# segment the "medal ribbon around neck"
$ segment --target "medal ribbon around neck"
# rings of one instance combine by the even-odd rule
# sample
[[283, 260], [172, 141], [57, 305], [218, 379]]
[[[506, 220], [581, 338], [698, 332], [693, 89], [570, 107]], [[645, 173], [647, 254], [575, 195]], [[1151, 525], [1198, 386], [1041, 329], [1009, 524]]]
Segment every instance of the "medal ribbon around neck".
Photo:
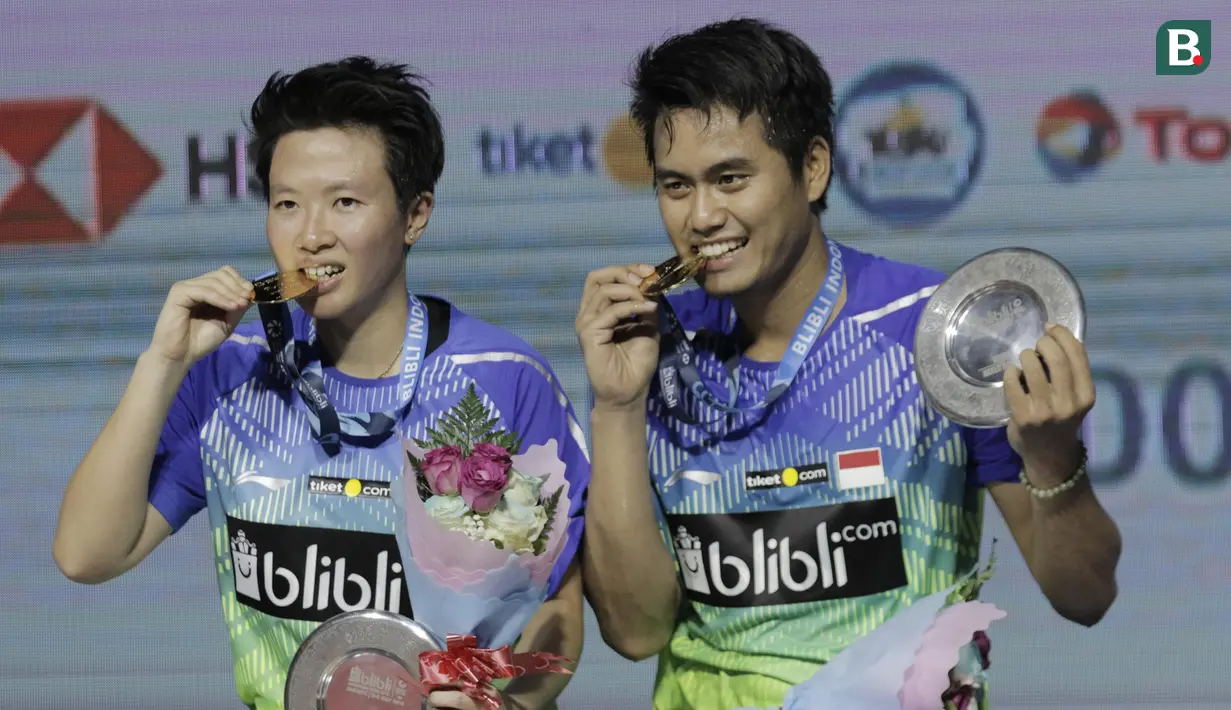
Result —
[[315, 320], [310, 319], [306, 341], [295, 341], [290, 309], [287, 302], [257, 304], [270, 349], [279, 367], [294, 384], [306, 407], [314, 437], [331, 457], [339, 454], [342, 441], [356, 445], [369, 447], [378, 445], [396, 431], [399, 421], [410, 406], [420, 378], [422, 363], [426, 353], [428, 318], [426, 307], [416, 296], [408, 293], [408, 319], [401, 356], [397, 406], [386, 411], [357, 413], [339, 413], [327, 397], [320, 359]]
[[[659, 328], [662, 339], [658, 372], [664, 400], [667, 406], [686, 421], [692, 421], [692, 417], [685, 410], [677, 383], [681, 383], [694, 397], [723, 412], [730, 414], [746, 414], [766, 409], [784, 393], [796, 375], [831, 316], [838, 300], [844, 277], [841, 251], [834, 242], [828, 241], [829, 257], [827, 274], [810, 307], [798, 326], [784, 355], [765, 398], [747, 406], [738, 406], [738, 369], [741, 355], [737, 352], [723, 362], [728, 377], [725, 385], [705, 380], [698, 371], [696, 352], [676, 314], [664, 294], [656, 296], [660, 306]], [[734, 330], [736, 313], [731, 307], [723, 332], [729, 336]]]

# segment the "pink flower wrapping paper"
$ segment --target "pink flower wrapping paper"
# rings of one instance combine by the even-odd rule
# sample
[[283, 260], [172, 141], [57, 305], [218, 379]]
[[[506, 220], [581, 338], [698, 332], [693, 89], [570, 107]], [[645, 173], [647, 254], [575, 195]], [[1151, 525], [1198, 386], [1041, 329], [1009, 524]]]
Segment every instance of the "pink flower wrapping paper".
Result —
[[519, 433], [503, 430], [471, 387], [459, 402], [427, 428], [427, 438], [403, 440], [403, 474], [390, 489], [398, 514], [397, 537], [414, 618], [442, 639], [450, 635], [474, 636], [484, 648], [513, 644], [531, 615], [546, 599], [555, 566], [569, 535], [570, 482], [555, 439], [524, 447]]
[[951, 671], [958, 666], [962, 649], [972, 643], [976, 633], [986, 632], [992, 622], [1005, 618], [1008, 614], [988, 602], [971, 601], [960, 603], [942, 610], [921, 638], [911, 666], [906, 669], [902, 687], [898, 694], [902, 710], [937, 710], [952, 684]]
[[[982, 672], [986, 667], [990, 641], [985, 634], [991, 623], [1008, 615], [992, 604], [975, 600], [983, 583], [990, 577], [994, 553], [987, 567], [945, 590], [920, 598], [835, 656], [808, 679], [787, 691], [782, 706], [770, 710], [831, 710], [835, 708], [857, 708], [861, 710], [974, 710], [982, 693]], [[978, 659], [972, 672], [962, 660], [966, 655]], [[757, 708], [740, 708], [736, 710], [764, 710]]]
[[[425, 503], [413, 487], [403, 484], [399, 500], [405, 512], [406, 532], [411, 553], [418, 567], [440, 583], [459, 591], [465, 586], [481, 582], [490, 574], [509, 564], [515, 564], [530, 572], [530, 579], [537, 584], [545, 584], [565, 538], [568, 513], [567, 505], [555, 505], [547, 543], [542, 554], [516, 554], [499, 548], [485, 540], [476, 540], [460, 530], [447, 527], [429, 513]], [[565, 477], [565, 465], [556, 455], [556, 442], [550, 439], [546, 444], [527, 447], [526, 454], [512, 455], [511, 464], [514, 471], [533, 471], [539, 476], [547, 476], [541, 488], [554, 492], [559, 489], [561, 501], [567, 501], [569, 484]], [[421, 459], [426, 453], [413, 441], [404, 442], [406, 454]], [[416, 473], [408, 462], [403, 476], [410, 477]]]

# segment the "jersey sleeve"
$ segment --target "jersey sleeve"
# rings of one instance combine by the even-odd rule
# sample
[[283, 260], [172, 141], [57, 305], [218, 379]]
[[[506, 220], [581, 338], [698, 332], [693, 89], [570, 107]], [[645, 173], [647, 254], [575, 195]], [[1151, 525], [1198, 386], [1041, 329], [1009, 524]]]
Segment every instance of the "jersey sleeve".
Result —
[[521, 436], [523, 454], [529, 446], [541, 445], [554, 440], [558, 457], [565, 465], [565, 478], [568, 483], [567, 500], [561, 499], [557, 505], [568, 505], [566, 538], [550, 575], [547, 593], [549, 598], [556, 593], [569, 567], [577, 555], [584, 528], [584, 515], [590, 478], [590, 461], [584, 433], [575, 415], [573, 407], [549, 365], [541, 359], [517, 352], [517, 358], [499, 361], [474, 363], [467, 367], [468, 373], [492, 399], [509, 429]]
[[1019, 456], [1012, 448], [1008, 440], [1006, 428], [979, 429], [964, 427], [962, 433], [967, 452], [967, 482], [970, 486], [979, 487], [996, 482], [1017, 482], [1022, 468], [1022, 462]]
[[151, 469], [148, 500], [170, 524], [173, 532], [177, 532], [198, 512], [205, 507], [204, 473], [201, 459], [199, 438], [201, 413], [200, 399], [205, 359], [194, 367], [185, 378], [173, 402], [162, 430]]

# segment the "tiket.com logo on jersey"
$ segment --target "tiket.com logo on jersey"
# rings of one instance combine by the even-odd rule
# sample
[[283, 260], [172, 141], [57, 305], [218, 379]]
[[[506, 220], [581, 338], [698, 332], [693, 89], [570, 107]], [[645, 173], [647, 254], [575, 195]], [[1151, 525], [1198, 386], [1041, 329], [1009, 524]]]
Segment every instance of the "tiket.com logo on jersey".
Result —
[[817, 483], [829, 482], [828, 466], [824, 463], [811, 465], [796, 467], [788, 467], [780, 471], [762, 471], [749, 473], [744, 476], [745, 491], [772, 489]]
[[756, 513], [713, 515], [667, 515], [687, 596], [693, 601], [719, 607], [748, 607], [809, 602], [861, 596], [895, 589], [907, 583], [896, 502], [891, 498], [819, 507]]
[[1156, 33], [1156, 75], [1194, 75], [1202, 73], [1209, 66], [1212, 40], [1212, 22], [1208, 20], [1174, 20], [1163, 23]]
[[90, 99], [54, 99], [0, 102], [0, 243], [74, 243], [98, 241], [114, 230], [129, 210], [161, 177], [162, 166], [105, 107]]
[[376, 498], [387, 499], [391, 495], [390, 483], [378, 481], [369, 481], [357, 479], [338, 479], [325, 477], [313, 476], [309, 478], [309, 491], [315, 494], [345, 496], [351, 498]]
[[323, 621], [343, 612], [373, 609], [410, 615], [411, 609], [404, 582], [396, 538], [391, 535], [295, 526], [273, 525], [240, 520], [227, 516], [227, 522], [236, 597], [240, 603], [269, 615], [287, 619]]

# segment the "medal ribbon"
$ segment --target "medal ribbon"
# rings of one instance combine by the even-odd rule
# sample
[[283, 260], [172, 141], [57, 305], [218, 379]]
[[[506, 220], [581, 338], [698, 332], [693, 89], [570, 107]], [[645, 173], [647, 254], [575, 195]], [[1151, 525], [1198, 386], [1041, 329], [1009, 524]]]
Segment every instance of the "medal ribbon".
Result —
[[[668, 407], [687, 420], [692, 418], [685, 412], [677, 383], [681, 383], [696, 398], [723, 412], [730, 413], [748, 413], [767, 408], [783, 394], [790, 385], [832, 314], [840, 293], [844, 277], [841, 251], [834, 242], [828, 241], [829, 257], [827, 276], [798, 327], [782, 359], [766, 397], [748, 406], [737, 406], [739, 353], [735, 353], [723, 361], [727, 376], [726, 386], [705, 380], [698, 371], [696, 352], [676, 314], [664, 295], [659, 297], [660, 311], [659, 327], [662, 338], [662, 345], [658, 372], [664, 400]], [[737, 317], [734, 309], [729, 308], [723, 334], [732, 334]]]
[[428, 319], [426, 307], [416, 296], [408, 293], [408, 319], [402, 352], [398, 391], [398, 405], [393, 409], [377, 412], [339, 413], [327, 397], [320, 360], [315, 321], [310, 319], [306, 341], [295, 341], [289, 303], [260, 304], [258, 308], [269, 346], [279, 367], [294, 384], [305, 404], [314, 437], [331, 457], [339, 454], [342, 440], [355, 445], [370, 447], [378, 445], [392, 434], [411, 403], [418, 384], [427, 343]]

